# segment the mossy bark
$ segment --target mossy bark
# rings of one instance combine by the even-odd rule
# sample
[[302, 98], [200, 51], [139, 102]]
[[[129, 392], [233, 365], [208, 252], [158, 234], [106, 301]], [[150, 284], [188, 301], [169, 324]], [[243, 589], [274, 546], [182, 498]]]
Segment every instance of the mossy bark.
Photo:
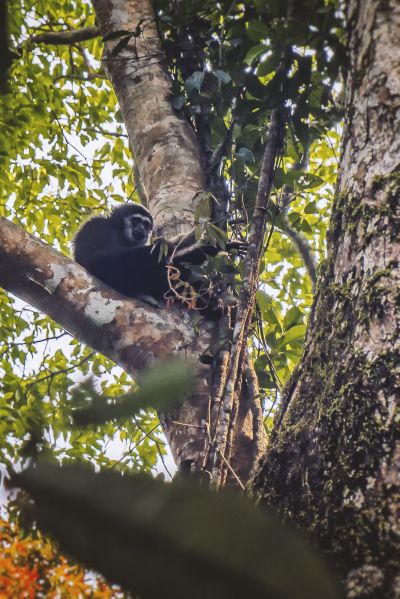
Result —
[[400, 5], [397, 0], [349, 0], [347, 9], [349, 29], [349, 62], [347, 80], [346, 120], [337, 194], [334, 204], [327, 259], [323, 267], [311, 316], [303, 360], [285, 394], [267, 452], [253, 481], [253, 490], [262, 505], [277, 509], [282, 516], [307, 530], [335, 564], [343, 579], [347, 597], [380, 598], [400, 597], [399, 557], [400, 553], [399, 483], [400, 457], [399, 423], [400, 377], [400, 127]]

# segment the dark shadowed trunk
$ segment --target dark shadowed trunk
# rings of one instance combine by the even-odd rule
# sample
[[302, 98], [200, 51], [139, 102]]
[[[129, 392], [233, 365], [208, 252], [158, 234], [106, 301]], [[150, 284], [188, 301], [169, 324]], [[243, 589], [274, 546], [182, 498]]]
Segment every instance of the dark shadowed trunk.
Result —
[[400, 553], [399, 490], [400, 447], [398, 418], [400, 359], [400, 269], [400, 213], [399, 200], [400, 178], [400, 138], [399, 125], [400, 91], [400, 5], [397, 0], [386, 1], [370, 0], [363, 2], [350, 0], [348, 4], [349, 43], [349, 67], [347, 81], [346, 120], [338, 186], [331, 223], [327, 261], [322, 267], [302, 362], [286, 392], [267, 453], [255, 478], [253, 487], [262, 504], [277, 509], [284, 516], [306, 529], [333, 558], [345, 582], [348, 597], [400, 597], [399, 557]]

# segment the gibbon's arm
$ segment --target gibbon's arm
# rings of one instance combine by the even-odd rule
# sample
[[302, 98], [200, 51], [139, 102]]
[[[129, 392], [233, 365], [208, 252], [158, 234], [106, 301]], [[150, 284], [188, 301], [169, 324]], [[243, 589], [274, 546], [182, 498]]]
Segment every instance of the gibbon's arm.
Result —
[[177, 265], [183, 262], [189, 263], [195, 265], [200, 265], [206, 261], [207, 257], [216, 257], [219, 253], [224, 252], [236, 251], [238, 253], [242, 253], [247, 250], [247, 245], [245, 242], [233, 241], [231, 242], [226, 242], [225, 249], [220, 248], [207, 243], [199, 243], [195, 242], [188, 245], [182, 243], [182, 246], [178, 243], [175, 250], [172, 252], [171, 257], [172, 263], [177, 264]]

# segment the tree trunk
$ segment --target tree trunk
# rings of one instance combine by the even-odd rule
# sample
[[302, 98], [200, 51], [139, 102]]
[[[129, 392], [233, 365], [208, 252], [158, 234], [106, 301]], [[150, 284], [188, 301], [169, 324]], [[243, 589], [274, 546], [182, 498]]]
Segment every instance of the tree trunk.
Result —
[[123, 38], [118, 37], [105, 42], [103, 62], [117, 96], [129, 137], [130, 146], [134, 154], [137, 173], [136, 184], [144, 187], [148, 205], [155, 221], [157, 232], [166, 237], [189, 233], [194, 227], [194, 211], [197, 203], [196, 195], [204, 191], [205, 181], [198, 144], [194, 132], [188, 123], [177, 116], [171, 105], [173, 95], [172, 82], [167, 72], [151, 0], [92, 0], [102, 34], [106, 36], [122, 30], [132, 34], [128, 44], [114, 56], [113, 52]]
[[[166, 237], [191, 233], [195, 226], [195, 210], [205, 191], [206, 179], [197, 138], [189, 123], [178, 117], [172, 106], [173, 91], [172, 83], [165, 64], [162, 46], [151, 0], [92, 0], [100, 30], [105, 39], [103, 62], [118, 99], [134, 155], [139, 184], [143, 184], [147, 203], [155, 222], [155, 232]], [[177, 408], [173, 414], [158, 414], [176, 463], [195, 472], [208, 471], [208, 462], [213, 443], [211, 432], [218, 425], [213, 420], [210, 408], [213, 401], [209, 381], [212, 377], [210, 366], [201, 366], [198, 370], [197, 390], [191, 401]], [[247, 482], [254, 463], [254, 453], [249, 439], [253, 439], [253, 414], [249, 404], [245, 403], [240, 411], [232, 438], [229, 458], [235, 466], [236, 481]], [[220, 331], [216, 323], [202, 323], [198, 325], [201, 346], [206, 346], [210, 354]], [[121, 31], [131, 36], [123, 48], [117, 46], [121, 43]], [[186, 354], [197, 361], [200, 354], [187, 348]], [[194, 336], [194, 319], [191, 319], [187, 333]], [[218, 412], [215, 420], [222, 418]], [[209, 339], [213, 340], [208, 348]], [[221, 457], [225, 457], [225, 448]]]
[[400, 357], [400, 239], [399, 175], [400, 155], [399, 115], [400, 101], [400, 6], [397, 0], [349, 0], [348, 5], [349, 42], [349, 66], [347, 78], [346, 121], [337, 193], [333, 209], [327, 260], [322, 270], [310, 321], [303, 360], [285, 393], [266, 455], [253, 481], [253, 489], [263, 505], [277, 509], [285, 519], [290, 519], [308, 531], [333, 560], [342, 576], [348, 597], [400, 597], [399, 557], [400, 553], [399, 484], [400, 449], [398, 420]]

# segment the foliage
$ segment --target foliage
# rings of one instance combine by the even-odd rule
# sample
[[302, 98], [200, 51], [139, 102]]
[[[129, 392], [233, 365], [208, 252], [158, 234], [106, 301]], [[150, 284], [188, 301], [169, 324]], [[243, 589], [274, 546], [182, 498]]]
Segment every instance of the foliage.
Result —
[[[230, 2], [157, 0], [158, 20], [174, 89], [173, 105], [178, 114], [190, 122], [199, 139], [207, 168], [208, 184], [214, 196], [228, 202], [228, 232], [245, 240], [254, 202], [267, 126], [272, 109], [284, 102], [288, 112], [287, 138], [276, 174], [276, 187], [268, 216], [269, 228], [262, 260], [253, 339], [249, 340], [264, 401], [270, 403], [266, 412], [266, 426], [279, 391], [300, 359], [307, 317], [312, 298], [312, 287], [303, 261], [288, 231], [300, 233], [318, 264], [324, 257], [327, 223], [337, 163], [339, 105], [334, 85], [343, 59], [341, 14], [335, 0], [304, 0], [300, 2], [261, 0]], [[84, 1], [9, 0], [10, 34], [14, 59], [9, 74], [9, 92], [0, 96], [0, 164], [3, 177], [0, 192], [0, 212], [61, 251], [69, 253], [69, 241], [83, 219], [129, 197], [137, 200], [127, 139], [113, 92], [100, 65], [102, 42], [100, 38], [67, 46], [39, 45], [31, 37], [39, 32], [72, 29], [95, 24], [91, 5]], [[98, 394], [116, 398], [132, 389], [129, 378], [104, 357], [89, 352], [46, 317], [0, 291], [0, 439], [0, 461], [7, 467], [23, 462], [34, 453], [60, 463], [86, 461], [99, 468], [150, 472], [165, 452], [155, 413], [141, 411], [135, 418], [81, 430], [73, 426], [71, 394], [76, 384], [88, 375], [95, 376]], [[290, 52], [291, 68], [283, 86], [279, 66], [284, 52]], [[205, 217], [203, 225], [209, 235], [219, 236]], [[120, 445], [117, 459], [108, 449], [113, 444]], [[242, 275], [240, 264], [235, 277], [239, 287]], [[98, 478], [101, 490], [108, 497], [102, 478]], [[74, 473], [68, 481], [75, 484]]]
[[[190, 121], [198, 136], [207, 166], [208, 183], [218, 199], [227, 201], [229, 206], [228, 222], [235, 237], [246, 237], [254, 203], [267, 127], [272, 108], [285, 104], [288, 112], [287, 138], [276, 175], [273, 203], [268, 216], [271, 234], [263, 257], [257, 321], [254, 328], [253, 353], [260, 384], [266, 397], [272, 397], [287, 379], [301, 357], [307, 313], [312, 299], [312, 288], [299, 252], [288, 236], [287, 229], [292, 228], [305, 239], [317, 263], [324, 257], [327, 220], [337, 167], [336, 150], [339, 137], [335, 127], [341, 111], [335, 99], [334, 87], [343, 58], [341, 14], [337, 2], [306, 0], [299, 2], [279, 1], [216, 2], [195, 0], [183, 4], [170, 0], [156, 0], [165, 53], [173, 78], [175, 94], [173, 105], [182, 117]], [[291, 66], [287, 80], [283, 82], [280, 67], [284, 54], [290, 54]]]
[[[237, 237], [245, 236], [247, 217], [253, 205], [264, 136], [271, 108], [281, 100], [276, 69], [285, 44], [293, 49], [292, 71], [284, 91], [290, 114], [287, 146], [283, 149], [270, 225], [274, 228], [263, 260], [253, 352], [263, 396], [272, 400], [300, 358], [307, 314], [312, 298], [311, 285], [299, 253], [285, 232], [285, 221], [305, 237], [318, 263], [323, 257], [327, 218], [335, 175], [338, 134], [332, 127], [337, 117], [333, 85], [342, 56], [340, 21], [336, 2], [307, 2], [296, 3], [290, 20], [285, 19], [287, 3], [250, 1], [245, 3], [186, 1], [177, 11], [174, 1], [158, 0], [159, 20], [175, 90], [174, 106], [196, 129], [207, 161], [210, 186], [218, 196], [218, 176], [230, 198], [230, 228]], [[12, 50], [20, 54], [13, 62], [9, 77], [10, 93], [0, 96], [0, 159], [3, 178], [0, 193], [0, 212], [66, 253], [74, 231], [87, 215], [135, 194], [127, 141], [114, 96], [100, 64], [101, 42], [99, 38], [70, 46], [35, 45], [32, 36], [43, 31], [73, 29], [95, 23], [90, 4], [77, 0], [67, 3], [11, 0], [9, 9]], [[0, 291], [1, 331], [0, 353], [1, 389], [1, 461], [7, 465], [18, 459], [31, 434], [40, 441], [39, 451], [63, 460], [89, 459], [103, 466], [110, 462], [103, 449], [118, 438], [126, 445], [127, 458], [118, 463], [118, 468], [153, 468], [163, 447], [153, 415], [141, 413], [136, 418], [145, 439], [130, 455], [128, 450], [139, 442], [138, 428], [122, 422], [117, 432], [111, 424], [83, 433], [70, 429], [69, 391], [82, 375], [95, 374], [105, 395], [120, 395], [128, 390], [128, 378], [102, 356], [93, 356], [47, 318]], [[292, 202], [283, 207], [284, 184], [294, 188]], [[307, 173], [299, 166], [309, 154]]]
[[84, 468], [41, 465], [14, 477], [15, 483], [24, 488], [35, 499], [37, 516], [41, 526], [55, 534], [69, 551], [85, 563], [98, 569], [146, 599], [165, 597], [203, 599], [241, 599], [248, 596], [257, 599], [269, 597], [277, 599], [333, 599], [339, 596], [328, 572], [304, 540], [292, 531], [285, 528], [273, 517], [258, 510], [242, 497], [224, 492], [218, 494], [196, 485], [181, 481], [166, 484], [147, 476], [122, 476], [112, 472], [94, 473]]
[[61, 553], [54, 544], [39, 534], [24, 536], [15, 524], [11, 523], [4, 519], [0, 519], [0, 597], [4, 598], [17, 597], [24, 599], [32, 599], [40, 597], [86, 597], [96, 599], [103, 599], [123, 597], [125, 595], [115, 586], [109, 586], [103, 579], [88, 572]]
[[73, 393], [75, 401], [75, 406], [80, 405], [73, 415], [76, 425], [101, 424], [111, 419], [128, 418], [151, 406], [164, 412], [172, 408], [189, 394], [195, 382], [187, 363], [175, 359], [157, 364], [138, 381], [140, 386], [138, 390], [128, 393], [121, 397], [115, 398], [100, 398], [93, 387], [93, 381], [80, 385]]
[[[31, 36], [50, 30], [71, 29], [95, 24], [91, 5], [81, 1], [62, 3], [13, 0], [9, 2], [10, 42], [16, 55], [9, 74], [9, 93], [0, 96], [0, 163], [3, 176], [0, 192], [0, 215], [13, 219], [29, 231], [63, 252], [69, 253], [69, 242], [80, 223], [93, 211], [106, 209], [110, 202], [119, 202], [131, 195], [135, 198], [127, 140], [120, 120], [115, 96], [100, 66], [101, 43], [99, 38], [71, 46], [44, 46], [31, 41]], [[165, 451], [154, 412], [140, 413], [116, 427], [110, 424], [83, 432], [72, 428], [70, 393], [75, 384], [90, 375], [95, 376], [98, 391], [108, 396], [119, 396], [131, 388], [129, 377], [101, 355], [95, 355], [71, 338], [49, 319], [0, 290], [0, 411], [1, 463], [9, 466], [28, 454], [32, 437], [40, 454], [67, 461], [85, 459], [102, 466], [111, 465], [119, 469], [152, 469]], [[117, 454], [111, 447], [119, 447]]]

